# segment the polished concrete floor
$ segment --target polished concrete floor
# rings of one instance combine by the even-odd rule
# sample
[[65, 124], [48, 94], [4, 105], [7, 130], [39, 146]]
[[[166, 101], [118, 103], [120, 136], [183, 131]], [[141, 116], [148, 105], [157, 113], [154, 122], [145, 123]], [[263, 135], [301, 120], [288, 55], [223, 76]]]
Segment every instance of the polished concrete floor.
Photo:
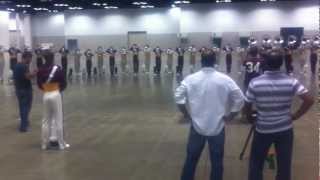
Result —
[[[41, 93], [35, 89], [34, 105], [31, 114], [31, 132], [24, 134], [17, 133], [18, 120], [16, 100], [12, 86], [6, 85], [0, 85], [0, 142], [0, 180], [7, 180], [134, 180], [178, 180], [180, 175], [184, 159], [189, 125], [179, 123], [180, 117], [173, 100], [173, 90], [176, 85], [176, 80], [171, 76], [164, 76], [156, 78], [141, 75], [135, 78], [131, 77], [121, 77], [112, 80], [108, 78], [89, 81], [73, 80], [64, 94], [64, 108], [66, 140], [71, 144], [71, 148], [63, 152], [55, 151], [41, 151], [40, 146], [40, 128], [42, 112]], [[317, 113], [319, 107], [314, 106], [312, 110], [302, 119], [295, 123], [295, 133], [293, 167], [293, 180], [314, 180], [318, 178], [318, 155], [319, 151], [318, 120]], [[226, 129], [225, 162], [224, 180], [247, 180], [248, 152], [243, 161], [239, 161], [238, 157], [250, 127], [251, 126], [235, 122], [228, 125]], [[209, 173], [208, 151], [204, 151], [197, 171], [197, 180], [207, 180]], [[315, 93], [317, 89], [314, 80], [308, 76], [300, 79]], [[275, 171], [266, 169], [265, 174], [266, 180], [274, 180]], [[239, 82], [240, 77], [235, 70], [232, 76]]]

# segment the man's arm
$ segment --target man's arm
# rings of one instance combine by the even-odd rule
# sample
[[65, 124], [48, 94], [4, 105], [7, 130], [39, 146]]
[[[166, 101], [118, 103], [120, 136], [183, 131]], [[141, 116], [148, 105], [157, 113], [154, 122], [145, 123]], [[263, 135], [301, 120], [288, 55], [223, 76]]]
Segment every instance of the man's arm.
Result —
[[252, 108], [253, 104], [250, 102], [245, 102], [244, 111], [245, 116], [249, 123], [253, 124], [253, 122], [254, 124], [256, 119], [252, 116], [254, 112]]
[[25, 72], [25, 78], [30, 80], [37, 76], [38, 70], [34, 70], [33, 72], [29, 72], [28, 67], [26, 67]]
[[237, 86], [234, 82], [234, 90], [231, 91], [230, 96], [231, 104], [230, 113], [226, 116], [224, 116], [224, 120], [226, 121], [230, 121], [234, 119], [240, 111], [243, 106], [244, 102], [244, 96], [241, 90]]
[[299, 109], [292, 115], [292, 118], [294, 121], [299, 119], [300, 118], [306, 113], [308, 112], [308, 111], [314, 103], [314, 100], [309, 92], [308, 92], [306, 93], [305, 93], [301, 95], [299, 95], [300, 99], [302, 99], [303, 102]]
[[191, 117], [186, 106], [187, 96], [187, 86], [185, 82], [186, 81], [182, 81], [181, 85], [176, 89], [175, 94], [175, 100], [178, 107], [178, 108], [183, 115], [185, 119], [190, 120], [191, 120]]
[[184, 119], [190, 121], [192, 119], [189, 113], [185, 104], [179, 104], [177, 105], [180, 111], [183, 115]]

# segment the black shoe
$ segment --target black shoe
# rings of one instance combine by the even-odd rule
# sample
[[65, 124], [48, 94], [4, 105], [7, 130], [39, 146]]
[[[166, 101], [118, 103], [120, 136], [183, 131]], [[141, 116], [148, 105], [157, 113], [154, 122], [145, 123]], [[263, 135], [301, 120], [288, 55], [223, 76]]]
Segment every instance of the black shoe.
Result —
[[49, 144], [51, 147], [59, 147], [59, 145], [58, 141], [50, 141]]

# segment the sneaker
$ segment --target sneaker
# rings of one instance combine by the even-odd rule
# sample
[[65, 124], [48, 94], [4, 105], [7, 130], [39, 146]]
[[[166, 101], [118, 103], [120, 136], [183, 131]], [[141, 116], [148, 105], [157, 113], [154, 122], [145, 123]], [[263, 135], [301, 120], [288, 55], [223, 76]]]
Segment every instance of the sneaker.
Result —
[[43, 150], [48, 150], [48, 146], [44, 144], [41, 146], [42, 151]]
[[64, 150], [70, 148], [70, 144], [65, 143], [65, 144], [59, 147], [60, 150]]

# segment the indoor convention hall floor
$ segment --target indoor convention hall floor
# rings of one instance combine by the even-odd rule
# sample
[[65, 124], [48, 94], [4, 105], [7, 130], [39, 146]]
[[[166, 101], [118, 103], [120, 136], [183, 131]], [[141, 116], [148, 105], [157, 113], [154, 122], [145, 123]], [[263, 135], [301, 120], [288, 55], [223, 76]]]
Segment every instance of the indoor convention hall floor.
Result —
[[[0, 143], [0, 180], [7, 180], [141, 180], [178, 180], [180, 175], [185, 155], [189, 125], [179, 123], [180, 115], [177, 111], [173, 98], [173, 90], [176, 86], [176, 81], [173, 76], [167, 75], [157, 78], [140, 75], [136, 77], [121, 77], [111, 80], [107, 78], [88, 81], [73, 80], [63, 95], [66, 139], [71, 144], [71, 148], [65, 151], [41, 151], [40, 146], [40, 127], [42, 114], [41, 93], [34, 86], [35, 92], [34, 103], [30, 118], [32, 126], [30, 132], [23, 134], [17, 132], [18, 121], [16, 100], [12, 86], [6, 85], [0, 85]], [[317, 108], [316, 104], [312, 110], [302, 119], [295, 123], [295, 132], [293, 170], [293, 180], [314, 180], [318, 178], [318, 159], [319, 145]], [[247, 180], [248, 152], [243, 161], [239, 161], [239, 155], [250, 127], [249, 125], [235, 122], [226, 126], [225, 165], [224, 180]], [[208, 150], [203, 152], [197, 171], [197, 180], [208, 180], [209, 171]], [[314, 93], [318, 90], [316, 84], [308, 74], [306, 78], [300, 78]], [[276, 171], [266, 169], [265, 174], [266, 180], [273, 180]], [[232, 75], [239, 82], [240, 77], [235, 71]]]

